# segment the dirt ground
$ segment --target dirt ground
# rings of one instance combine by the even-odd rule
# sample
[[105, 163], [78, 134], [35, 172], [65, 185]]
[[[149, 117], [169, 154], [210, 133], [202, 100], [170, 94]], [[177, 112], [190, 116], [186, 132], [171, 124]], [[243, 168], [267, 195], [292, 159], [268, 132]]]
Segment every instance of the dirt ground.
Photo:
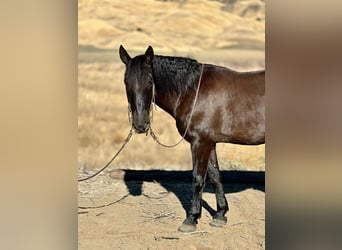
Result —
[[[215, 196], [209, 183], [207, 183], [203, 198], [203, 205], [202, 216], [199, 221], [196, 232], [186, 234], [178, 232], [177, 229], [185, 218], [186, 212], [191, 200], [191, 183], [171, 180], [159, 180], [157, 175], [154, 181], [126, 180], [108, 172], [79, 185], [79, 249], [265, 249], [265, 196], [263, 184], [240, 183], [224, 184], [224, 188], [230, 209], [228, 213], [228, 224], [222, 228], [217, 228], [209, 226], [213, 213], [216, 208]], [[95, 209], [88, 207], [100, 207]]]

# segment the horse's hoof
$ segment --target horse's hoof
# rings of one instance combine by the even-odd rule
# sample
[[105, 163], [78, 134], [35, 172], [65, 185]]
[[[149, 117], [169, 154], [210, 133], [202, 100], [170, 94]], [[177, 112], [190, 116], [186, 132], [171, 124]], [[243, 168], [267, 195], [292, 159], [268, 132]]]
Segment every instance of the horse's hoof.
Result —
[[178, 229], [179, 232], [186, 233], [194, 232], [196, 230], [196, 226], [194, 225], [189, 224], [185, 224], [183, 223]]
[[209, 224], [210, 226], [217, 227], [222, 227], [227, 224], [227, 220], [226, 218], [222, 220], [217, 219], [213, 219]]

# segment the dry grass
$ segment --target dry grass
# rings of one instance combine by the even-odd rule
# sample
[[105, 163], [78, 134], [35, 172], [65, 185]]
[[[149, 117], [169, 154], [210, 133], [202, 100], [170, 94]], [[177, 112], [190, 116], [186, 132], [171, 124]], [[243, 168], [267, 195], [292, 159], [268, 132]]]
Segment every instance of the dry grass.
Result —
[[[78, 99], [79, 111], [78, 121], [79, 139], [79, 166], [87, 168], [99, 168], [108, 161], [121, 145], [130, 129], [127, 113], [127, 101], [123, 82], [124, 68], [123, 64], [115, 60], [113, 55], [113, 63], [79, 63], [79, 95]], [[130, 142], [112, 165], [112, 169], [120, 168], [141, 169], [158, 169], [173, 170], [180, 169], [187, 170], [191, 169], [191, 156], [189, 144], [185, 142], [173, 149], [163, 148], [156, 144], [150, 136], [134, 134]], [[264, 145], [258, 146], [243, 146], [228, 144], [219, 144], [217, 150], [222, 169], [233, 169], [264, 170]], [[176, 130], [175, 121], [161, 109], [157, 107], [152, 125], [160, 140], [166, 143], [170, 144], [179, 140], [180, 136]], [[255, 59], [249, 61], [254, 64], [256, 68], [263, 68], [259, 61]], [[248, 69], [244, 66], [235, 64], [235, 68], [241, 70]]]
[[[123, 83], [124, 65], [120, 62], [117, 50], [120, 44], [124, 45], [131, 55], [142, 54], [148, 45], [152, 45], [156, 54], [184, 56], [194, 58], [202, 62], [216, 64], [240, 70], [264, 69], [265, 2], [259, 0], [237, 1], [218, 1], [196, 0], [179, 1], [133, 0], [128, 1], [110, 0], [100, 2], [93, 0], [80, 0], [78, 4], [79, 64], [79, 93], [78, 98], [79, 163], [80, 167], [99, 168], [105, 164], [120, 147], [130, 128], [127, 117], [127, 102]], [[149, 169], [154, 168], [191, 170], [191, 156], [189, 145], [185, 142], [174, 149], [166, 149], [159, 146], [149, 137], [142, 135], [134, 135], [131, 141], [115, 161], [112, 168]], [[264, 170], [264, 146], [242, 146], [226, 144], [220, 144], [217, 149], [222, 168], [229, 169], [236, 168], [241, 169]], [[178, 141], [180, 137], [176, 129], [175, 121], [159, 108], [154, 114], [153, 128], [159, 139], [168, 144]]]

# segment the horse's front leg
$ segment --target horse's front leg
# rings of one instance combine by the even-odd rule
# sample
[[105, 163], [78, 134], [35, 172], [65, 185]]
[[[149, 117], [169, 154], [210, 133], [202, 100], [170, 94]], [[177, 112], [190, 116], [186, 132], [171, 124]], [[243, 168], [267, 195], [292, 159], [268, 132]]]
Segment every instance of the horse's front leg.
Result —
[[192, 232], [196, 230], [196, 226], [198, 218], [200, 218], [201, 214], [201, 210], [202, 206], [201, 207], [202, 193], [204, 188], [207, 171], [209, 157], [212, 146], [212, 144], [207, 142], [199, 141], [201, 140], [196, 140], [191, 143], [192, 156], [193, 164], [193, 197], [189, 213], [187, 217], [183, 223], [178, 229], [179, 231], [184, 232]]

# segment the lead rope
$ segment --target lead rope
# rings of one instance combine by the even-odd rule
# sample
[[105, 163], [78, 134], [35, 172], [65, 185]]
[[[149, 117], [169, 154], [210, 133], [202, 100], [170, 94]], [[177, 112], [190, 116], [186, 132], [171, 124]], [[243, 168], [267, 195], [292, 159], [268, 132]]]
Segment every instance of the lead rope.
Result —
[[95, 173], [89, 176], [84, 178], [78, 179], [78, 183], [79, 182], [85, 181], [92, 178], [96, 176], [106, 169], [113, 161], [119, 154], [123, 149], [129, 141], [131, 139], [133, 132], [132, 120], [131, 116], [131, 110], [129, 105], [128, 108], [128, 119], [131, 126], [130, 130], [125, 140], [117, 152], [105, 166]]
[[[202, 63], [201, 68], [200, 75], [197, 89], [192, 108], [187, 126], [185, 131], [181, 139], [176, 143], [171, 145], [167, 145], [159, 141], [158, 137], [157, 137], [153, 131], [151, 126], [150, 125], [149, 131], [152, 138], [160, 145], [164, 147], [170, 148], [178, 146], [185, 138], [186, 135], [190, 126], [192, 118], [197, 100], [201, 83], [202, 76], [203, 72], [204, 65]], [[151, 107], [151, 118], [153, 118], [153, 104], [156, 108], [155, 103], [155, 87], [153, 83], [152, 93], [153, 92]]]
[[78, 179], [78, 182], [81, 182], [92, 178], [96, 176], [106, 169], [113, 161], [119, 154], [123, 149], [129, 141], [131, 138], [133, 133], [133, 129], [132, 126], [124, 142], [120, 148], [117, 152], [105, 166], [95, 173], [89, 176], [84, 178]]
[[113, 161], [119, 154], [123, 149], [129, 141], [131, 138], [133, 133], [132, 118], [132, 113], [130, 105], [128, 103], [128, 117], [129, 123], [131, 126], [130, 130], [125, 140], [120, 148], [117, 152], [105, 166], [95, 173], [94, 174], [84, 178], [78, 179], [78, 182], [81, 182], [92, 178], [96, 176], [106, 169]]

